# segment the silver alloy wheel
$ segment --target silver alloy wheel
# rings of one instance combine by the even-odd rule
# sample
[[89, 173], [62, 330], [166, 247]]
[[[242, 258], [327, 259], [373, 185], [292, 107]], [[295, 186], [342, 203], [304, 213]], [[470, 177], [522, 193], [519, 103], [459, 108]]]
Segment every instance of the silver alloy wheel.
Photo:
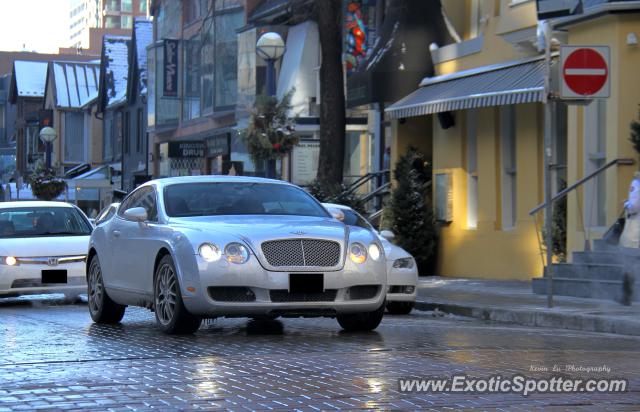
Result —
[[166, 325], [172, 321], [174, 316], [177, 296], [177, 285], [175, 273], [170, 264], [164, 264], [160, 269], [156, 281], [156, 286], [155, 309], [157, 317], [161, 324]]
[[94, 259], [91, 264], [90, 268], [89, 279], [89, 291], [88, 299], [89, 307], [92, 313], [98, 313], [101, 309], [102, 303], [102, 299], [104, 291], [101, 274], [101, 270], [97, 259]]

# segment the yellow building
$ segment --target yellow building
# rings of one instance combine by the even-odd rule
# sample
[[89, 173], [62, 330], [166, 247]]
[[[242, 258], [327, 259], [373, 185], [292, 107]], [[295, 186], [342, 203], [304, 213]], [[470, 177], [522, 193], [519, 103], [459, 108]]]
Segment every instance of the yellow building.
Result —
[[[424, 79], [415, 92], [390, 106], [386, 114], [393, 119], [392, 161], [410, 145], [421, 148], [433, 162], [434, 201], [437, 216], [442, 223], [437, 275], [522, 280], [542, 275], [544, 262], [539, 243], [542, 213], [536, 214], [536, 222], [528, 213], [544, 200], [544, 60], [537, 47], [537, 22], [536, 2], [527, 0], [442, 0], [452, 31], [457, 32], [460, 41], [450, 45], [430, 45], [437, 76]], [[640, 50], [630, 34], [640, 32], [640, 13], [620, 14], [607, 2], [593, 4], [580, 15], [552, 20], [554, 42], [563, 44], [608, 45], [611, 51], [611, 98], [582, 106], [557, 103], [553, 105], [553, 192], [564, 183], [571, 184], [613, 159], [636, 157], [628, 140], [630, 121], [636, 119], [640, 94], [640, 82], [634, 79], [640, 66]], [[568, 252], [585, 248], [585, 239], [599, 238], [620, 212], [635, 166], [614, 166], [570, 195], [568, 202]]]

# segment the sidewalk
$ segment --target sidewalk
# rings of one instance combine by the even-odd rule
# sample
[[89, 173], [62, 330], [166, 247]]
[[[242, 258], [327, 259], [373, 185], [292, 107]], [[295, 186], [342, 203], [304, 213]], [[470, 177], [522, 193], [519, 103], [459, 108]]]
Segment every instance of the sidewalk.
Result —
[[625, 306], [613, 301], [558, 296], [554, 296], [554, 308], [548, 309], [546, 295], [536, 295], [532, 293], [531, 282], [519, 281], [506, 281], [437, 277], [420, 278], [416, 307], [419, 310], [439, 310], [446, 313], [500, 322], [507, 322], [527, 326], [536, 326], [595, 332], [601, 332], [640, 336], [640, 304]]

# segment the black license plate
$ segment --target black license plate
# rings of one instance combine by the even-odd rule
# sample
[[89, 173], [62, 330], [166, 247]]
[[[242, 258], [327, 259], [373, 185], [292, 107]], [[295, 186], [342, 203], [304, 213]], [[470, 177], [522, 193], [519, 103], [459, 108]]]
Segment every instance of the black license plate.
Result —
[[320, 293], [324, 291], [323, 274], [309, 273], [303, 273], [299, 274], [293, 273], [290, 276], [289, 293]]
[[42, 270], [42, 284], [67, 284], [67, 270]]

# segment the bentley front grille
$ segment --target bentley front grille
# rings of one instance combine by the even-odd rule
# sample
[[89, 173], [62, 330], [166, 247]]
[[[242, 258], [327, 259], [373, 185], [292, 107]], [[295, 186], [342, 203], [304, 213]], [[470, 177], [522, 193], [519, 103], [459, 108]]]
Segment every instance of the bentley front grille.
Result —
[[269, 265], [276, 267], [333, 267], [339, 264], [340, 260], [340, 243], [333, 241], [310, 239], [290, 239], [284, 240], [269, 241], [262, 243], [262, 251]]

